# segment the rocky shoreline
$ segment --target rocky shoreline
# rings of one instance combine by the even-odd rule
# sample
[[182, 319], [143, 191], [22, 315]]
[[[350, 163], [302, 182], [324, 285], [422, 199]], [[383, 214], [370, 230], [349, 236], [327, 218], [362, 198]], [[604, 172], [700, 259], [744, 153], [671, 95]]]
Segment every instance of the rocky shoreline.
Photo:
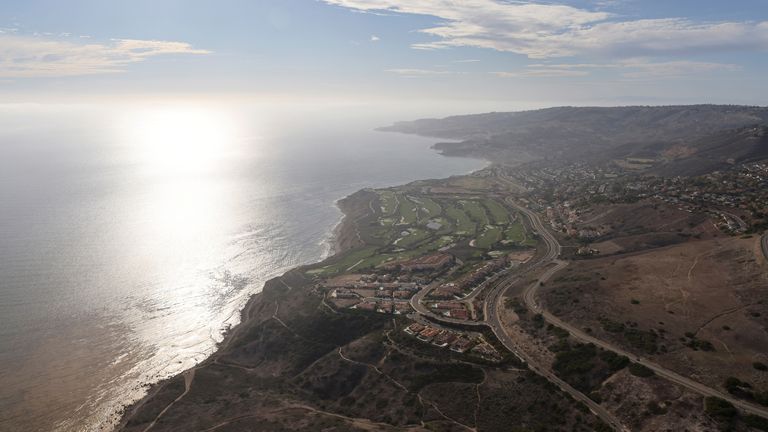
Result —
[[218, 356], [238, 338], [244, 331], [270, 317], [264, 317], [262, 313], [265, 305], [263, 300], [266, 293], [283, 284], [283, 280], [293, 273], [300, 272], [302, 268], [332, 260], [347, 251], [361, 244], [355, 225], [355, 218], [364, 213], [367, 206], [360, 205], [361, 194], [365, 194], [365, 190], [361, 190], [338, 200], [334, 203], [342, 213], [342, 217], [333, 230], [330, 239], [330, 251], [328, 256], [319, 262], [294, 268], [283, 274], [267, 281], [260, 292], [253, 294], [240, 312], [241, 316], [240, 322], [226, 331], [222, 340], [210, 356], [190, 369], [150, 385], [146, 395], [139, 400], [127, 405], [118, 413], [121, 419], [113, 430], [121, 431], [128, 427], [129, 421], [163, 389], [188, 375], [191, 371], [215, 362]]

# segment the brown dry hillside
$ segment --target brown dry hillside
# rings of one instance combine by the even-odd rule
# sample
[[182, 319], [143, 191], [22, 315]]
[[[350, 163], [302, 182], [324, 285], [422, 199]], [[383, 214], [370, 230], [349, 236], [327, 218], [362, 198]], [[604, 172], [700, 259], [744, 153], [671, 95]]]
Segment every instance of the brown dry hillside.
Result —
[[657, 357], [657, 361], [677, 371], [713, 386], [721, 386], [727, 377], [734, 376], [753, 385], [758, 390], [768, 390], [768, 373], [754, 369], [753, 362], [768, 363], [768, 306], [765, 302], [765, 290], [768, 285], [768, 265], [759, 250], [759, 237], [745, 239], [724, 238], [696, 241], [635, 253], [582, 261], [558, 275], [548, 287], [543, 295], [549, 309], [565, 319], [591, 331], [598, 338], [611, 340], [638, 354]]
[[[471, 115], [397, 123], [383, 130], [462, 140], [457, 143], [439, 143], [436, 147], [448, 155], [485, 157], [489, 159], [522, 162], [539, 159], [611, 158], [640, 154], [660, 155], [667, 154], [669, 149], [681, 146], [693, 146], [696, 159], [693, 164], [682, 164], [680, 159], [675, 161], [675, 169], [717, 166], [730, 158], [738, 160], [752, 158], [759, 153], [765, 157], [765, 146], [753, 147], [739, 139], [741, 132], [730, 133], [726, 131], [766, 124], [768, 120], [768, 108], [740, 106], [694, 105], [690, 106], [576, 107], [561, 107], [530, 111]], [[716, 135], [726, 132], [726, 137]]]

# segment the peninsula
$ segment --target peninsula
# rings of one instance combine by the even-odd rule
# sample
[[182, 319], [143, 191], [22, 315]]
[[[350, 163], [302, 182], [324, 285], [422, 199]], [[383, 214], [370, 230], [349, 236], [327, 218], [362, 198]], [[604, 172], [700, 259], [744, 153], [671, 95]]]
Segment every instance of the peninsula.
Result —
[[446, 154], [492, 157], [494, 164], [470, 175], [421, 181], [386, 189], [364, 189], [338, 202], [345, 216], [337, 232], [336, 254], [321, 262], [295, 269], [267, 283], [242, 311], [242, 322], [231, 331], [214, 355], [185, 373], [154, 385], [144, 399], [126, 409], [120, 431], [266, 431], [321, 430], [346, 431], [551, 431], [768, 430], [767, 307], [763, 300], [768, 271], [763, 232], [768, 225], [768, 134], [768, 109], [755, 107], [697, 106], [689, 107], [560, 108], [522, 113], [501, 113], [398, 124], [388, 129], [464, 140], [439, 146]]

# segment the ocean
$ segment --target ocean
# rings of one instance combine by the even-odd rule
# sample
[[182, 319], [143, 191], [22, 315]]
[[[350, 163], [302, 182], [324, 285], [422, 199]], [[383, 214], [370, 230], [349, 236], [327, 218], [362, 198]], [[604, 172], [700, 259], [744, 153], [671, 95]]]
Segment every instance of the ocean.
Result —
[[487, 165], [484, 161], [442, 157], [429, 147], [437, 140], [375, 131], [376, 127], [416, 115], [369, 106], [250, 105], [182, 101], [143, 103], [63, 105], [0, 105], [0, 431], [94, 431], [111, 429], [122, 405], [143, 396], [147, 384], [187, 369], [210, 354], [228, 326], [238, 323], [239, 312], [251, 294], [258, 293], [265, 281], [297, 265], [318, 261], [329, 253], [330, 235], [342, 216], [333, 203], [360, 188], [391, 186], [415, 180], [467, 173]]

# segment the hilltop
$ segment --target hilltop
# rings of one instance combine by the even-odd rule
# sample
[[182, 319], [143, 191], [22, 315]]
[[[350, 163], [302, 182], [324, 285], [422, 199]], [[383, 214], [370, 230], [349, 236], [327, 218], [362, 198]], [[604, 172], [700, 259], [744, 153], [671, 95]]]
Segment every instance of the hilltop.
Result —
[[[768, 155], [764, 126], [768, 124], [768, 107], [720, 105], [692, 105], [688, 106], [560, 107], [529, 111], [467, 115], [396, 123], [380, 130], [415, 134], [460, 141], [436, 144], [435, 148], [449, 156], [469, 156], [510, 163], [520, 163], [546, 159], [552, 161], [597, 160], [633, 156], [668, 158], [679, 164], [681, 159], [693, 158], [705, 162], [707, 166], [715, 166], [730, 159], [741, 160], [754, 159]], [[758, 139], [749, 141], [755, 134]]]

